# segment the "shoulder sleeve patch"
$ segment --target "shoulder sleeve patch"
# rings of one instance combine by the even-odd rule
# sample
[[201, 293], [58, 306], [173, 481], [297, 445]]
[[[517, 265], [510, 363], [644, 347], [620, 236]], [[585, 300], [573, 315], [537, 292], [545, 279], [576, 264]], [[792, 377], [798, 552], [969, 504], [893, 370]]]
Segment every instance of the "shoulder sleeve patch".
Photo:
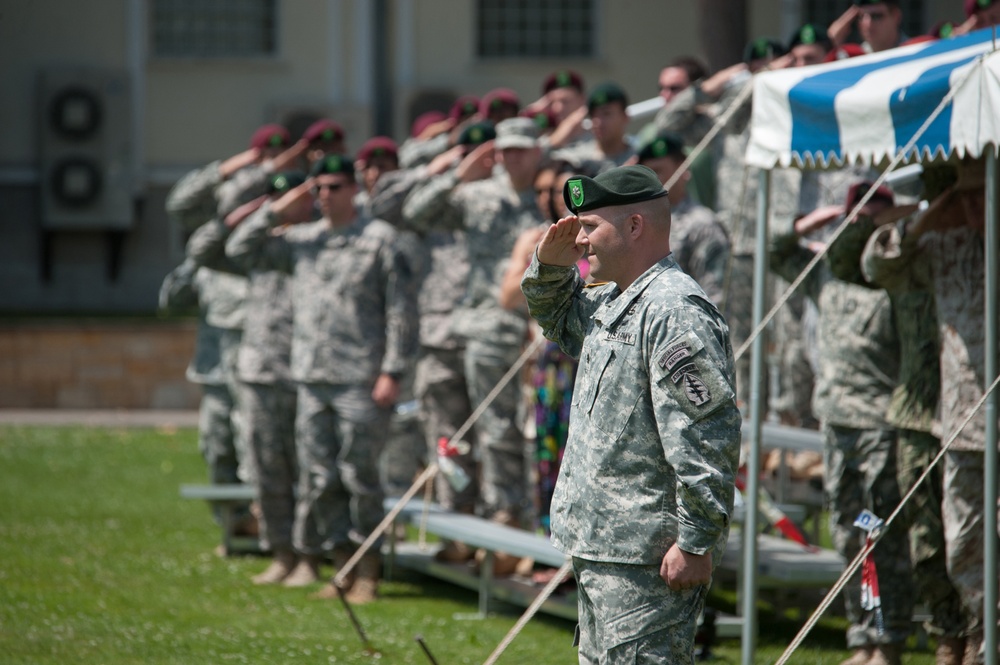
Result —
[[712, 411], [735, 397], [732, 385], [725, 373], [705, 347], [705, 343], [695, 332], [688, 330], [666, 343], [654, 356], [655, 369], [659, 373], [657, 384], [669, 395], [669, 399], [695, 419]]

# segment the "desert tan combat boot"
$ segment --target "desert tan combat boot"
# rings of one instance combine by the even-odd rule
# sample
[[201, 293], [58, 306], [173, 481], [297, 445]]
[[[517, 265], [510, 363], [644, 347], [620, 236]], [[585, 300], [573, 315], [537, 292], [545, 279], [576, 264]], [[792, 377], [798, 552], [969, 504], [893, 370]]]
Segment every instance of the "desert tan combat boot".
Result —
[[872, 658], [874, 653], [874, 647], [870, 646], [866, 646], [861, 648], [856, 649], [851, 657], [840, 663], [840, 665], [868, 665]]
[[261, 573], [252, 578], [252, 582], [257, 585], [276, 584], [286, 579], [292, 572], [296, 566], [297, 561], [297, 557], [292, 550], [275, 550], [272, 563]]
[[902, 654], [904, 645], [900, 643], [891, 643], [889, 644], [881, 644], [876, 647], [871, 658], [868, 662], [868, 665], [901, 665], [902, 661]]
[[320, 579], [320, 566], [321, 558], [317, 555], [303, 555], [300, 559], [294, 570], [282, 581], [282, 585], [288, 587], [300, 587], [307, 586], [316, 582]]
[[345, 595], [345, 599], [351, 604], [362, 604], [369, 603], [375, 600], [377, 596], [381, 563], [381, 559], [379, 553], [366, 553], [359, 561], [356, 568], [357, 574], [352, 588]]

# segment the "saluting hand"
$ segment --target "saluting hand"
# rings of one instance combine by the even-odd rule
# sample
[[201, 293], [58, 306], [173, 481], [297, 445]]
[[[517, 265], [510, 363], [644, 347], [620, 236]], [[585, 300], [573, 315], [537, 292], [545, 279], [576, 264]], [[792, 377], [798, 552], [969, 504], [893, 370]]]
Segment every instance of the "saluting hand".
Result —
[[579, 217], [571, 215], [560, 219], [547, 229], [536, 249], [536, 254], [540, 263], [548, 265], [568, 267], [576, 264], [584, 254], [584, 248], [576, 243], [581, 227]]

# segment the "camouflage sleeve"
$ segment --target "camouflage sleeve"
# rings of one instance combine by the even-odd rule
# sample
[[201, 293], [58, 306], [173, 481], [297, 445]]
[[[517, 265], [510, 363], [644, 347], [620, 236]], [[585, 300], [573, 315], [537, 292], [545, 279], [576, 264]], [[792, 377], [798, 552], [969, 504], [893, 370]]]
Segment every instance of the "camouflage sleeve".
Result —
[[[772, 272], [789, 282], [793, 282], [813, 258], [815, 253], [801, 245], [799, 236], [793, 232], [776, 236], [771, 241], [769, 251], [769, 266]], [[815, 301], [818, 296], [820, 283], [817, 277], [817, 271], [813, 270], [806, 278], [802, 285], [803, 293]]]
[[188, 257], [164, 278], [158, 296], [158, 306], [161, 311], [171, 313], [183, 310], [198, 308], [198, 295], [194, 279], [198, 266]]
[[530, 314], [540, 325], [546, 338], [556, 342], [566, 353], [575, 358], [579, 358], [584, 336], [589, 328], [594, 313], [601, 303], [601, 296], [610, 286], [598, 286], [586, 287], [575, 267], [550, 266], [541, 264], [534, 255], [522, 278], [521, 287], [526, 299]]
[[191, 231], [215, 216], [216, 208], [215, 189], [222, 181], [219, 173], [220, 161], [215, 161], [202, 168], [191, 171], [180, 179], [168, 193], [165, 204], [167, 215], [185, 230]]
[[225, 254], [238, 268], [247, 273], [255, 269], [276, 270], [292, 274], [294, 260], [292, 249], [284, 234], [271, 233], [274, 222], [269, 207], [266, 203], [246, 219], [233, 230], [225, 244]]
[[904, 236], [903, 232], [905, 220], [901, 220], [898, 224], [879, 227], [868, 239], [861, 256], [861, 268], [866, 279], [891, 293], [897, 294], [915, 290], [929, 290], [932, 284], [929, 264], [923, 256], [921, 248], [913, 236]]
[[218, 204], [216, 214], [220, 217], [224, 217], [241, 205], [267, 193], [268, 183], [271, 173], [270, 168], [263, 164], [255, 164], [241, 169], [235, 173], [227, 180], [219, 185], [216, 197]]
[[866, 280], [861, 268], [861, 257], [868, 239], [875, 230], [875, 224], [870, 216], [859, 216], [854, 223], [848, 225], [843, 231], [829, 246], [827, 254], [827, 261], [834, 276], [841, 280], [854, 284], [871, 288], [875, 286]]
[[730, 254], [730, 245], [728, 237], [723, 227], [713, 219], [706, 219], [704, 223], [699, 225], [696, 237], [692, 238], [692, 246], [688, 262], [689, 273], [704, 290], [713, 302], [718, 303], [722, 300], [726, 272]]
[[405, 222], [412, 230], [423, 234], [433, 230], [454, 230], [444, 225], [462, 218], [454, 213], [454, 207], [451, 199], [451, 195], [459, 183], [453, 171], [430, 179], [415, 188], [406, 198], [403, 205], [402, 214]]
[[417, 278], [405, 254], [397, 241], [386, 245], [383, 260], [382, 268], [386, 283], [386, 345], [380, 372], [388, 374], [401, 375], [409, 371], [418, 349], [419, 335], [419, 321], [417, 309]]
[[686, 552], [702, 554], [715, 548], [729, 524], [735, 494], [735, 474], [738, 465], [741, 417], [736, 406], [731, 348], [719, 342], [718, 331], [701, 308], [692, 306], [675, 309], [652, 329], [650, 334], [649, 373], [657, 429], [667, 462], [676, 472], [678, 535], [677, 545]]
[[426, 164], [449, 148], [449, 132], [444, 132], [434, 137], [426, 140], [407, 139], [400, 147], [399, 151], [400, 165], [404, 168], [410, 168]]
[[683, 135], [688, 145], [696, 145], [704, 136], [704, 132], [699, 135], [693, 134], [691, 130], [698, 125], [697, 121], [699, 114], [697, 109], [698, 103], [696, 96], [700, 88], [696, 85], [692, 85], [680, 92], [657, 112], [653, 122], [657, 130], [668, 130], [677, 132]]
[[398, 228], [402, 228], [404, 220], [403, 211], [403, 205], [406, 198], [421, 181], [425, 176], [426, 168], [418, 168], [396, 171], [385, 174], [378, 179], [371, 193], [371, 216], [385, 221]]
[[193, 232], [188, 241], [186, 248], [186, 255], [197, 265], [223, 272], [244, 275], [245, 271], [225, 254], [225, 245], [231, 231], [220, 218], [216, 217]]

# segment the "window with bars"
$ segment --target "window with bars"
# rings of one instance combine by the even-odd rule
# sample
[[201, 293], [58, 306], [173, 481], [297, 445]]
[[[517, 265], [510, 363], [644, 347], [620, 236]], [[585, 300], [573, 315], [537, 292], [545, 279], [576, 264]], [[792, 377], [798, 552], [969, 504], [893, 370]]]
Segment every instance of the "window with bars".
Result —
[[[827, 26], [842, 14], [849, 6], [848, 0], [805, 0], [803, 7], [804, 22], [814, 23]], [[924, 26], [925, 4], [924, 0], [900, 0], [900, 7], [903, 15], [902, 28], [907, 35], [912, 36], [924, 34], [931, 26]], [[856, 42], [861, 41], [855, 29], [849, 41]]]
[[152, 55], [159, 57], [250, 58], [274, 56], [277, 50], [276, 37], [277, 0], [153, 0], [151, 8]]
[[478, 0], [477, 29], [477, 55], [482, 58], [585, 58], [596, 56], [595, 0]]

